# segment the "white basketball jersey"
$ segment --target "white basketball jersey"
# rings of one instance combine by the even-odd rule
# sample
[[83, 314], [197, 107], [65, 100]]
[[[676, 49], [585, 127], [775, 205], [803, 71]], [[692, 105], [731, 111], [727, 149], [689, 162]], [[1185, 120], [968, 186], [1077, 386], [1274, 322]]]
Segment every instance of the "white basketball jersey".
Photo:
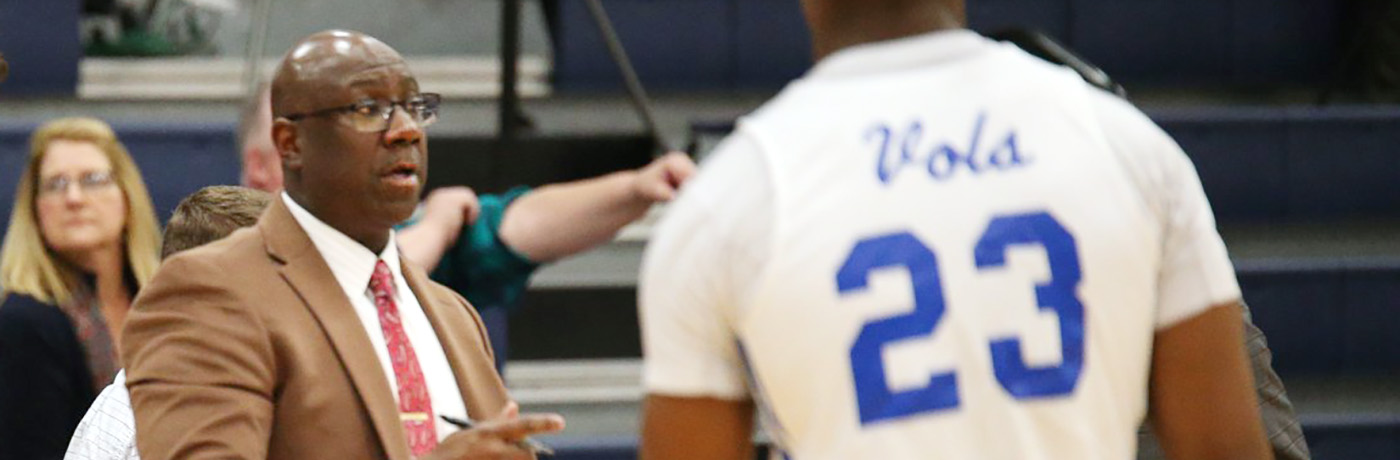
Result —
[[764, 411], [764, 427], [785, 456], [795, 459], [1131, 459], [1144, 410], [1153, 333], [1240, 294], [1192, 166], [1177, 146], [1134, 108], [1086, 85], [1076, 74], [962, 30], [852, 48], [832, 55], [741, 124], [687, 188], [657, 230], [645, 261], [641, 298], [648, 391], [669, 395], [756, 399]]

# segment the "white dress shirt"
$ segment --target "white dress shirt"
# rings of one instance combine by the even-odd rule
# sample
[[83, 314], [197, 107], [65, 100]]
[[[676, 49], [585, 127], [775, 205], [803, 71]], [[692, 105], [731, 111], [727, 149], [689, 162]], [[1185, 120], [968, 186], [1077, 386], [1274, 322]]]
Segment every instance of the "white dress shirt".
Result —
[[[402, 274], [399, 255], [392, 232], [384, 250], [377, 256], [364, 246], [321, 221], [294, 201], [285, 192], [281, 195], [295, 219], [306, 232], [322, 256], [353, 306], [379, 359], [384, 375], [397, 402], [398, 395], [397, 382], [369, 284], [377, 260], [384, 260], [393, 275], [394, 283], [394, 299], [400, 314], [405, 332], [413, 347], [427, 385], [435, 415], [444, 415], [466, 418], [468, 414], [454, 375], [435, 331]], [[457, 431], [455, 427], [440, 420], [434, 421], [439, 441]]]
[[125, 382], [124, 370], [117, 373], [113, 382], [102, 391], [88, 410], [75, 431], [65, 454], [65, 460], [140, 460], [135, 445], [135, 423]]

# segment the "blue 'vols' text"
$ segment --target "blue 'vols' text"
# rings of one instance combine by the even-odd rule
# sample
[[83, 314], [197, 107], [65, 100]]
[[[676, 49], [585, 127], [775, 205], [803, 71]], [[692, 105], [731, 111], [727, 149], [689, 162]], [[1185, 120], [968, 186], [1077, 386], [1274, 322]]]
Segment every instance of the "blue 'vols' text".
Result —
[[878, 179], [885, 184], [891, 183], [898, 174], [911, 167], [921, 169], [935, 180], [942, 181], [954, 177], [962, 171], [975, 175], [996, 171], [1002, 171], [1019, 168], [1028, 164], [1030, 160], [1018, 147], [1016, 131], [1013, 127], [1000, 137], [998, 142], [988, 142], [984, 135], [985, 113], [979, 113], [966, 143], [962, 149], [950, 139], [931, 139], [925, 143], [923, 121], [915, 120], [899, 132], [886, 123], [879, 123], [868, 130], [865, 135], [865, 142], [874, 144], [878, 150], [876, 172]]

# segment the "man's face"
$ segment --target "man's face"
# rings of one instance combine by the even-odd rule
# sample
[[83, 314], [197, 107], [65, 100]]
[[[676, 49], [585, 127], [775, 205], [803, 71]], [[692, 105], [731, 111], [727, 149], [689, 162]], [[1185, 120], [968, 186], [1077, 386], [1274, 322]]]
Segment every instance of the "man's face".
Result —
[[[344, 231], [356, 227], [370, 231], [389, 228], [409, 218], [416, 206], [427, 174], [426, 135], [405, 111], [396, 109], [386, 129], [376, 132], [361, 132], [340, 118], [356, 116], [345, 112], [297, 120], [300, 153], [299, 164], [288, 165], [300, 173], [302, 193], [310, 202], [308, 207], [327, 223]], [[351, 65], [342, 73], [338, 72], [312, 97], [314, 110], [346, 106], [368, 99], [395, 102], [406, 101], [418, 95], [418, 84], [402, 61]]]

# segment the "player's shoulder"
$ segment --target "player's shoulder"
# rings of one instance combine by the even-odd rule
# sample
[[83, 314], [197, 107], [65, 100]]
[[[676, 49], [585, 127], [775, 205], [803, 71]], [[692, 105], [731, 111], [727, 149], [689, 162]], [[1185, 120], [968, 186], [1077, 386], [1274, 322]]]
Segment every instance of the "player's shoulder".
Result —
[[1148, 115], [1125, 99], [1096, 88], [1091, 88], [1088, 99], [1094, 121], [1100, 128], [1108, 146], [1114, 155], [1133, 168], [1169, 168], [1189, 161], [1181, 148], [1171, 136], [1151, 119]]
[[775, 178], [771, 171], [769, 153], [750, 128], [740, 121], [739, 127], [700, 162], [699, 172], [684, 185], [677, 199], [666, 205], [665, 214], [657, 225], [656, 234], [672, 239], [679, 238], [686, 241], [701, 239], [733, 241], [751, 237], [758, 238], [773, 218], [776, 189]]
[[1090, 106], [1099, 123], [1109, 129], [1109, 134], [1150, 141], [1169, 136], [1145, 113], [1126, 99], [1098, 88], [1090, 87], [1087, 93]]

